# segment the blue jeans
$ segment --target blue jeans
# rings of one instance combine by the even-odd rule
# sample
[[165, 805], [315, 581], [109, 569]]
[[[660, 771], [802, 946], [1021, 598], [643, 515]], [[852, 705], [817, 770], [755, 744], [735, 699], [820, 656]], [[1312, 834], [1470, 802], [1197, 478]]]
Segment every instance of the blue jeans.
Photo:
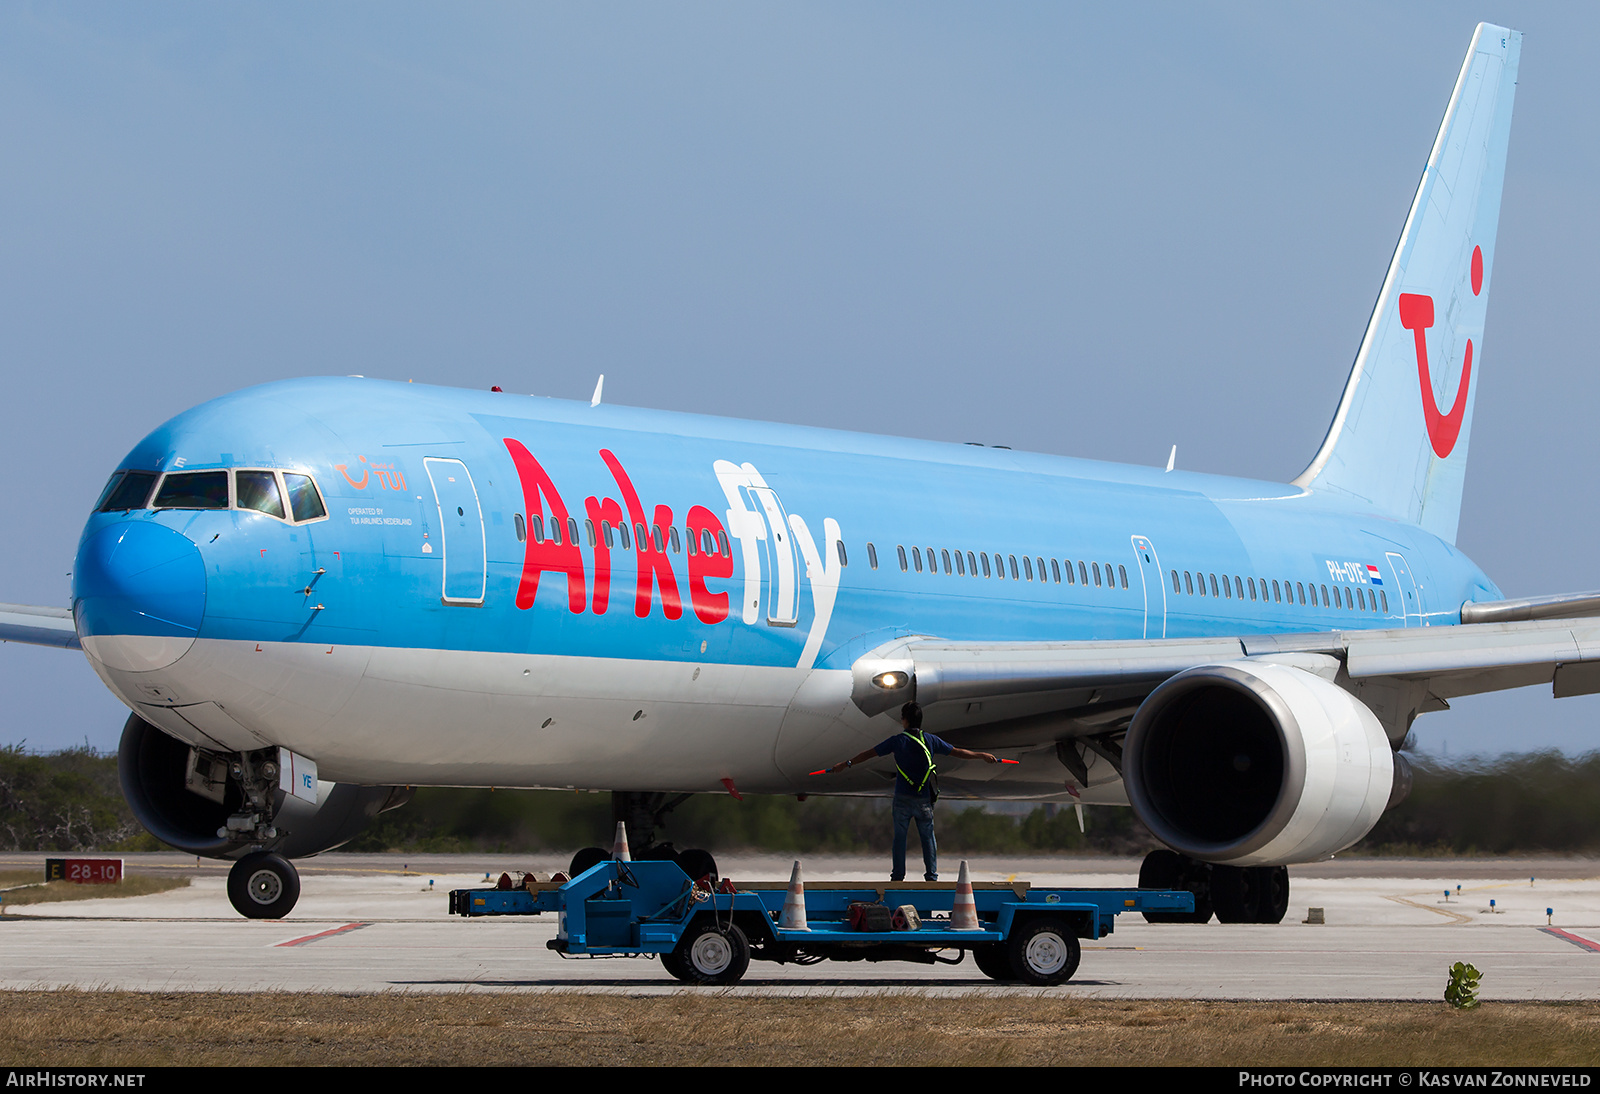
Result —
[[891, 881], [904, 881], [908, 826], [915, 820], [921, 842], [926, 881], [937, 881], [937, 852], [933, 816], [933, 804], [927, 800], [896, 795], [893, 800], [894, 841], [892, 847], [893, 858]]

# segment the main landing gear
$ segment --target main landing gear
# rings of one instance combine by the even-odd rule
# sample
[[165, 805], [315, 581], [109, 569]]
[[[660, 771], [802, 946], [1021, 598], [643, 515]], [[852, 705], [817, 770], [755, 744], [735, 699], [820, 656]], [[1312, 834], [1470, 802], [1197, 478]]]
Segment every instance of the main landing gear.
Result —
[[[676, 850], [669, 841], [655, 842], [655, 829], [665, 827], [666, 814], [690, 798], [690, 794], [669, 795], [665, 793], [623, 792], [612, 792], [613, 819], [625, 825], [631, 857], [638, 860], [675, 861], [692, 880], [709, 876], [713, 882], [719, 880], [717, 864], [710, 852], [702, 849]], [[569, 875], [574, 877], [601, 862], [613, 859], [612, 850], [589, 846], [576, 852], [570, 861]]]
[[1286, 914], [1289, 900], [1289, 879], [1286, 867], [1238, 867], [1202, 862], [1166, 849], [1149, 852], [1143, 861], [1139, 876], [1139, 888], [1187, 890], [1195, 895], [1195, 911], [1191, 913], [1143, 913], [1149, 922], [1206, 923], [1215, 915], [1221, 923], [1280, 923]]

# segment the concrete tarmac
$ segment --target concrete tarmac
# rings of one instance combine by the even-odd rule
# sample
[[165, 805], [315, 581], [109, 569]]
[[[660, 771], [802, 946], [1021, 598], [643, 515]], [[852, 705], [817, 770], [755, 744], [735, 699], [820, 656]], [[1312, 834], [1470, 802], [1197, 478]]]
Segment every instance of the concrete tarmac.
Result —
[[[152, 991], [595, 991], [634, 994], [690, 990], [670, 978], [655, 959], [565, 959], [544, 948], [557, 929], [553, 916], [468, 920], [448, 915], [445, 894], [506, 870], [563, 868], [559, 856], [335, 855], [303, 861], [301, 902], [285, 921], [247, 921], [235, 915], [225, 895], [226, 865], [169, 854], [125, 855], [128, 873], [188, 875], [190, 887], [152, 896], [17, 906], [0, 915], [0, 989], [68, 987]], [[1600, 860], [1555, 859], [1349, 860], [1291, 868], [1291, 912], [1279, 926], [1152, 925], [1133, 915], [1119, 916], [1114, 934], [1086, 944], [1075, 980], [1049, 992], [1101, 998], [1437, 1000], [1442, 997], [1450, 963], [1465, 959], [1480, 968], [1484, 999], [1556, 1000], [1600, 998]], [[1040, 989], [997, 986], [967, 960], [957, 966], [827, 961], [806, 967], [755, 962], [734, 992], [755, 995], [850, 995], [909, 989], [931, 994], [1036, 994]], [[974, 881], [1025, 879], [1037, 885], [1126, 886], [1136, 883], [1137, 859], [1006, 859], [990, 856], [970, 859]], [[878, 856], [807, 856], [807, 877], [881, 879], [887, 874]], [[722, 872], [735, 880], [787, 879], [791, 857], [719, 856]], [[45, 855], [5, 854], [0, 869], [40, 868]], [[1312, 907], [1324, 909], [1324, 925], [1303, 923]], [[940, 862], [954, 876], [958, 861]]]

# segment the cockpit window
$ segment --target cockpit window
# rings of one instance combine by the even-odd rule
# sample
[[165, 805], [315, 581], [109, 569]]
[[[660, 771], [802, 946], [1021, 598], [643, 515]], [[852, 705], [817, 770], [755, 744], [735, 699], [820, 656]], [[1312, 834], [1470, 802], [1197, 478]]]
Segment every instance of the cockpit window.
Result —
[[144, 507], [157, 476], [153, 473], [133, 471], [126, 471], [115, 474], [108, 486], [97, 509], [101, 512], [138, 509]]
[[238, 508], [258, 511], [280, 519], [285, 519], [285, 510], [278, 486], [276, 475], [271, 471], [254, 470], [250, 471], [235, 471], [237, 504]]
[[294, 520], [298, 522], [319, 519], [327, 515], [316, 486], [312, 479], [306, 475], [285, 472], [283, 477], [288, 492]]
[[185, 509], [229, 509], [229, 496], [228, 473], [224, 471], [202, 471], [167, 474], [154, 500], [153, 508], [160, 509], [178, 508]]

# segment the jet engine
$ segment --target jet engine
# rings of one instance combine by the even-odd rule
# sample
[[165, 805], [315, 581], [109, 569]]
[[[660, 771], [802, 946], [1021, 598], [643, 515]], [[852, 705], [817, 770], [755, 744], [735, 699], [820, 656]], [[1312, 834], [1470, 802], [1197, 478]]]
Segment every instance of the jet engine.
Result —
[[[216, 784], [217, 793], [197, 793], [191, 747], [133, 714], [125, 725], [119, 748], [119, 777], [123, 794], [138, 820], [158, 839], [182, 850], [209, 858], [239, 858], [256, 846], [218, 835], [230, 816], [239, 811], [244, 801], [240, 786], [230, 778]], [[315, 806], [277, 790], [272, 823], [279, 835], [267, 848], [287, 858], [305, 857], [335, 848], [358, 835], [380, 812], [405, 804], [411, 793], [399, 787], [322, 783]]]
[[1173, 676], [1150, 694], [1137, 711], [1124, 743], [1123, 772], [1131, 804], [1151, 832], [1175, 850], [1198, 860], [1241, 866], [1288, 864], [1326, 859], [1364, 837], [1391, 803], [1391, 791], [1409, 788], [1409, 770], [1391, 747], [1375, 715], [1343, 689], [1304, 669], [1262, 662], [1237, 661], [1193, 668]]

